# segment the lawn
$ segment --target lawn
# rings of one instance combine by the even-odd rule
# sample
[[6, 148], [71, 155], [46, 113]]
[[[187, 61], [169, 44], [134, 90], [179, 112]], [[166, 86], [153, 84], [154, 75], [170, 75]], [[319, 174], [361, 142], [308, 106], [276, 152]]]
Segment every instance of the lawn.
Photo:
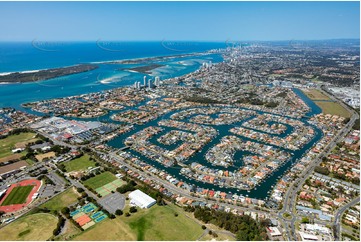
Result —
[[201, 238], [201, 241], [211, 241], [212, 239], [218, 241], [235, 241], [237, 240], [233, 237], [229, 235], [221, 233], [217, 233], [217, 231], [214, 232], [216, 233], [218, 237], [214, 238], [213, 236], [208, 234]]
[[[186, 241], [193, 241], [199, 238], [203, 232], [202, 228], [192, 219], [185, 216], [185, 212], [180, 208], [172, 204], [165, 206], [161, 206], [155, 205], [149, 209], [140, 209], [129, 217], [123, 215], [114, 219], [109, 219], [105, 220], [83, 232], [74, 238], [74, 240], [81, 240], [85, 241], [90, 240], [98, 240], [109, 241], [120, 240], [118, 241], [131, 240], [166, 241], [168, 240], [173, 241], [185, 240]], [[178, 217], [175, 217], [174, 213], [178, 213]]]
[[308, 90], [303, 90], [304, 94], [309, 98], [312, 100], [330, 100], [330, 98], [329, 97], [325, 95], [321, 92], [316, 89], [306, 89]]
[[53, 235], [53, 231], [56, 227], [58, 219], [54, 216], [50, 214], [38, 213], [39, 214], [34, 214], [23, 217], [4, 227], [0, 229], [0, 236], [1, 240], [10, 240], [15, 241], [13, 240], [30, 241], [44, 241], [48, 239]]
[[84, 184], [90, 187], [95, 190], [96, 189], [105, 185], [117, 179], [119, 179], [112, 174], [113, 173], [108, 172], [104, 172], [83, 182]]
[[75, 192], [75, 188], [71, 187], [64, 192], [51, 199], [45, 203], [40, 206], [42, 208], [46, 208], [53, 211], [60, 211], [63, 207], [67, 207], [76, 202], [77, 202], [78, 195], [76, 191]]
[[112, 220], [111, 219], [107, 219], [91, 227], [74, 238], [73, 240], [86, 241], [117, 241], [115, 240], [122, 241], [136, 241], [136, 236], [131, 230], [127, 224], [126, 224], [118, 218]]
[[11, 135], [7, 137], [4, 139], [0, 139], [0, 158], [2, 158], [8, 156], [12, 154], [12, 148], [18, 143], [27, 141], [33, 139], [33, 138], [35, 135], [35, 133], [29, 132], [27, 133], [21, 133], [17, 135]]
[[338, 103], [336, 102], [326, 102], [316, 101], [315, 103], [321, 108], [323, 113], [325, 114], [329, 114], [341, 116], [346, 118], [349, 117], [350, 117], [350, 113]]
[[6, 198], [1, 205], [2, 206], [10, 205], [15, 204], [22, 204], [26, 202], [28, 196], [32, 190], [34, 186], [28, 185], [30, 186], [21, 186], [13, 188], [9, 195]]
[[87, 167], [95, 167], [95, 163], [94, 161], [90, 161], [89, 157], [90, 156], [86, 154], [81, 157], [64, 163], [66, 171], [68, 172], [72, 171], [76, 171], [85, 170], [89, 168]]
[[[162, 240], [172, 240], [170, 241], [178, 240], [193, 241], [197, 239], [202, 235], [203, 231], [200, 225], [198, 224], [192, 219], [186, 216], [184, 211], [180, 208], [172, 204], [168, 204], [167, 206], [160, 206], [156, 205], [148, 209], [140, 209], [129, 217], [122, 216], [121, 219], [126, 223], [127, 223], [137, 236], [137, 240], [157, 241]], [[177, 218], [175, 215], [177, 213]]]
[[43, 154], [39, 154], [35, 156], [36, 159], [41, 162], [42, 161], [45, 159], [55, 158], [54, 157], [56, 156], [55, 152], [51, 151], [52, 152], [48, 152]]

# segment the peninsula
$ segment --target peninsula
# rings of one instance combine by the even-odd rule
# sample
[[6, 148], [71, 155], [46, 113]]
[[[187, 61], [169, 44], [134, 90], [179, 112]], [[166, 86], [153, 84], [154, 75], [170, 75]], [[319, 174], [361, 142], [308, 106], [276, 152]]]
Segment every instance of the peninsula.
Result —
[[36, 71], [22, 72], [15, 72], [5, 75], [0, 76], [0, 83], [18, 83], [33, 82], [46, 80], [58, 77], [70, 75], [85, 72], [87, 72], [98, 68], [98, 66], [89, 64], [82, 64], [78, 65], [67, 67], [49, 69]]

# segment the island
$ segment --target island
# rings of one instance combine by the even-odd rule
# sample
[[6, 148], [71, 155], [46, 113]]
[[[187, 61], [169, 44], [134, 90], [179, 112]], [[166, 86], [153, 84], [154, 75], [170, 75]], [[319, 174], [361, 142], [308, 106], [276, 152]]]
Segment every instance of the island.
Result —
[[0, 76], [0, 83], [18, 83], [33, 82], [46, 80], [58, 77], [75, 74], [85, 72], [91, 71], [98, 68], [98, 66], [90, 64], [82, 64], [78, 65], [67, 67], [49, 69], [36, 71], [22, 72], [15, 72], [5, 75]]
[[165, 65], [157, 64], [150, 64], [152, 65], [141, 66], [132, 68], [122, 69], [117, 69], [120, 70], [126, 70], [134, 72], [137, 72], [145, 74], [150, 74], [152, 70], [160, 67], [162, 67]]

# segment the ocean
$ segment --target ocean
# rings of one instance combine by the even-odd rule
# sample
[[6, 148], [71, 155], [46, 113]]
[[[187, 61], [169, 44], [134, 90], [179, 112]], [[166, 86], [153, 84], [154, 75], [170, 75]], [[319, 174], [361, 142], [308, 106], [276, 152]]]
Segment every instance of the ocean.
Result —
[[81, 94], [100, 91], [133, 84], [136, 81], [142, 81], [144, 74], [130, 71], [123, 69], [154, 63], [163, 65], [146, 75], [151, 78], [158, 76], [162, 79], [179, 76], [195, 71], [205, 62], [211, 61], [215, 63], [222, 61], [222, 57], [218, 54], [188, 56], [163, 60], [150, 61], [140, 64], [110, 64], [111, 61], [124, 60], [149, 57], [170, 56], [202, 52], [213, 49], [225, 48], [228, 43], [220, 42], [184, 42], [168, 41], [138, 42], [112, 42], [99, 40], [92, 42], [47, 42], [35, 40], [31, 42], [18, 42], [12, 43], [4, 42], [0, 43], [0, 75], [13, 72], [23, 72], [70, 66], [78, 64], [94, 63], [100, 67], [93, 71], [66, 76], [38, 82], [10, 84], [0, 84], [0, 107], [13, 107], [22, 110], [21, 103]]

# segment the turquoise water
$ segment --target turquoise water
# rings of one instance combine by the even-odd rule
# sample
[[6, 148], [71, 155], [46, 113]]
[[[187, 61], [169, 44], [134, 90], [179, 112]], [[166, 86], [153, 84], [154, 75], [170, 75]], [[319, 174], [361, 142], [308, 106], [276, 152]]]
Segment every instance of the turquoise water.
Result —
[[[198, 43], [188, 44], [186, 48], [171, 49], [167, 48], [166, 44], [158, 42], [121, 42], [107, 43], [106, 51], [100, 43], [91, 42], [83, 43], [45, 43], [40, 47], [46, 47], [45, 50], [56, 50], [54, 51], [48, 51], [40, 50], [29, 43], [21, 42], [23, 43], [0, 43], [0, 73], [5, 73], [17, 71], [24, 71], [44, 69], [68, 66], [85, 63], [96, 63], [99, 67], [98, 69], [88, 72], [71, 75], [38, 82], [18, 84], [0, 84], [0, 107], [13, 107], [22, 110], [21, 105], [22, 103], [82, 94], [100, 91], [133, 84], [136, 80], [142, 82], [144, 74], [132, 72], [123, 69], [139, 66], [135, 64], [114, 64], [104, 63], [104, 61], [109, 61], [159, 56], [166, 56], [177, 55], [196, 52], [201, 52], [212, 49], [225, 47], [223, 43]], [[158, 76], [162, 79], [179, 76], [192, 72], [198, 69], [202, 63], [211, 61], [215, 63], [222, 61], [222, 57], [218, 54], [211, 54], [211, 55], [177, 58], [158, 61], [149, 61], [140, 65], [157, 63], [165, 66], [155, 69], [153, 73], [147, 76], [151, 78]]]
[[[223, 43], [195, 43], [186, 49], [171, 50], [166, 48], [158, 42], [125, 42], [121, 44], [106, 45], [114, 51], [105, 50], [93, 43], [61, 43], [45, 46], [47, 50], [56, 50], [54, 51], [43, 51], [36, 48], [29, 43], [0, 43], [0, 73], [5, 72], [33, 70], [68, 66], [76, 64], [156, 56], [174, 55], [225, 47]], [[81, 94], [100, 91], [133, 84], [136, 81], [142, 81], [144, 74], [131, 72], [123, 70], [137, 65], [127, 65], [98, 63], [99, 68], [93, 71], [34, 83], [14, 84], [0, 84], [0, 107], [12, 107], [30, 112], [30, 110], [21, 108], [22, 103]], [[223, 191], [246, 195], [251, 197], [263, 199], [267, 197], [269, 192], [283, 174], [317, 142], [321, 139], [323, 132], [313, 125], [316, 134], [312, 140], [300, 150], [293, 152], [293, 157], [256, 188], [249, 192], [228, 188], [221, 188]], [[153, 76], [158, 75], [161, 79], [183, 75], [198, 69], [202, 62], [210, 61], [214, 63], [222, 61], [222, 57], [217, 54], [202, 56], [195, 56], [155, 62], [166, 66], [154, 70]], [[179, 173], [181, 167], [166, 168], [134, 151], [129, 151], [138, 156], [143, 160], [160, 169], [166, 170], [178, 179], [208, 189], [221, 190], [218, 186], [191, 180]], [[198, 153], [190, 159], [188, 163], [195, 161], [204, 165], [209, 165], [204, 158], [205, 152], [219, 142], [223, 136], [230, 135], [229, 130], [234, 125], [214, 126], [220, 133]], [[125, 138], [149, 125], [157, 126], [157, 122], [161, 119], [168, 119], [172, 112], [158, 119], [150, 122], [145, 125], [139, 125], [132, 131], [116, 138], [108, 143], [115, 148], [124, 146], [123, 142]], [[298, 89], [293, 89], [296, 94], [302, 98], [311, 109], [307, 116], [309, 117], [322, 111], [318, 106]], [[176, 147], [179, 143], [167, 146], [157, 143], [156, 138], [174, 129], [163, 127], [165, 131], [150, 140], [158, 145], [171, 150]], [[114, 122], [109, 117], [118, 111], [112, 111], [103, 117], [86, 120], [97, 120], [105, 122]], [[250, 154], [245, 152], [237, 152], [235, 158], [239, 159], [244, 155]], [[293, 131], [289, 126], [287, 130], [281, 137]], [[123, 47], [127, 47], [125, 51], [120, 51]], [[300, 120], [307, 122], [307, 117]], [[251, 140], [242, 136], [241, 138], [245, 140]], [[236, 165], [242, 165], [239, 161]]]

